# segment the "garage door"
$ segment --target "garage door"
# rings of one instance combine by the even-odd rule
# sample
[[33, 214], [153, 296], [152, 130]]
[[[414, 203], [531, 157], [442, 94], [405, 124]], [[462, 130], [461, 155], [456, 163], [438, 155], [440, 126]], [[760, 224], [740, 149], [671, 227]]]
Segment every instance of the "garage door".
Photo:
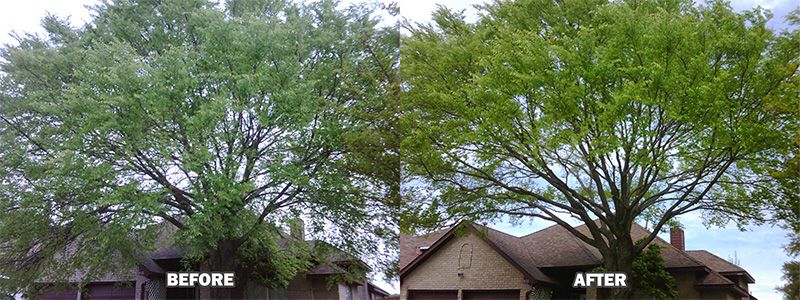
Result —
[[520, 290], [472, 290], [474, 291], [466, 290], [462, 291], [463, 300], [520, 300]]
[[408, 300], [454, 300], [458, 299], [458, 290], [410, 290], [409, 293]]
[[87, 293], [83, 294], [83, 299], [88, 299], [92, 300], [99, 299], [107, 300], [116, 299], [135, 299], [135, 290], [132, 283], [129, 283], [125, 285], [119, 284], [115, 285], [114, 283], [94, 283], [87, 286]]

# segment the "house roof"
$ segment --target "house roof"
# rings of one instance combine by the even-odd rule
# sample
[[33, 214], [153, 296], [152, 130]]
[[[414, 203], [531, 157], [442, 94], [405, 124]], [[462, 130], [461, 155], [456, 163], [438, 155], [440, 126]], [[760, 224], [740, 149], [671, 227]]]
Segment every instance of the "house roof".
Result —
[[709, 272], [699, 279], [696, 284], [699, 285], [715, 286], [716, 285], [729, 285], [734, 284], [733, 282], [716, 272]]
[[417, 236], [405, 234], [400, 234], [400, 254], [399, 261], [400, 269], [404, 268], [419, 255], [418, 249], [421, 247], [430, 246], [443, 235], [448, 232], [448, 228], [434, 232]]
[[[602, 264], [602, 256], [596, 248], [579, 239], [566, 229], [558, 225], [554, 225], [544, 229], [522, 237], [533, 249], [541, 249], [537, 255], [541, 262], [540, 267], [592, 266]], [[703, 264], [660, 238], [656, 237], [652, 242], [661, 246], [661, 254], [666, 268], [703, 268]], [[644, 238], [651, 233], [641, 226], [634, 223], [631, 229], [631, 235], [634, 241]], [[580, 232], [589, 235], [588, 228], [585, 224], [574, 228]]]
[[[478, 236], [527, 277], [535, 281], [550, 284], [557, 282], [545, 274], [536, 266], [536, 262], [532, 253], [523, 240], [499, 231], [467, 221], [463, 221], [458, 225], [453, 227], [443, 232], [439, 232], [417, 237], [409, 236], [401, 237], [401, 244], [405, 242], [409, 244], [401, 245], [401, 277], [405, 276], [417, 266], [423, 262], [456, 235], [457, 228], [466, 228]], [[420, 247], [429, 247], [429, 249], [417, 255], [417, 249]], [[436, 238], [432, 243], [429, 242]]]
[[754, 280], [747, 271], [740, 267], [705, 250], [688, 250], [687, 253], [694, 258], [718, 273], [725, 275], [734, 275], [745, 276], [749, 283], [754, 283]]
[[525, 271], [525, 273], [537, 281], [549, 283], [555, 283], [556, 281], [545, 274], [537, 267], [537, 263], [536, 256], [532, 248], [528, 247], [524, 240], [514, 236], [492, 229], [488, 227], [472, 223], [473, 228], [480, 230], [480, 232], [486, 234], [486, 240], [490, 242], [490, 245], [494, 245], [501, 253], [505, 257], [510, 260], [514, 264]]
[[381, 295], [385, 297], [391, 295], [386, 291], [378, 287], [373, 284], [370, 284], [369, 286], [369, 290], [373, 292]]
[[[142, 260], [127, 268], [123, 268], [96, 278], [91, 282], [118, 282], [135, 281], [138, 271], [143, 271], [149, 274], [162, 274], [169, 271], [163, 266], [164, 261], [173, 261], [182, 259], [187, 252], [183, 249], [173, 245], [177, 228], [169, 223], [163, 222], [149, 228], [157, 231], [154, 243], [156, 249], [142, 256]], [[312, 267], [306, 274], [313, 275], [326, 275], [344, 272], [340, 264], [357, 264], [361, 266], [368, 272], [372, 270], [367, 264], [360, 259], [328, 243], [318, 240], [306, 240], [300, 242], [305, 242], [311, 249], [324, 250], [325, 260]], [[286, 250], [292, 241], [301, 241], [288, 234], [280, 232], [279, 246]], [[87, 275], [85, 270], [77, 270], [67, 278], [67, 282], [75, 283], [85, 279]], [[49, 283], [54, 281], [51, 276], [44, 275], [35, 282], [40, 283]], [[124, 265], [126, 261], [122, 261], [120, 257], [113, 257], [111, 264]]]
[[704, 289], [722, 289], [731, 290], [737, 293], [742, 296], [748, 296], [754, 299], [756, 298], [749, 294], [749, 292], [744, 289], [733, 282], [727, 278], [714, 271], [709, 271], [698, 280], [695, 285], [696, 287]]
[[[579, 239], [566, 229], [557, 224], [521, 237], [517, 237], [480, 225], [465, 221], [461, 223], [467, 225], [476, 232], [483, 232], [487, 242], [513, 264], [536, 280], [553, 283], [553, 279], [543, 273], [540, 268], [577, 267], [589, 267], [602, 264], [602, 256], [596, 248]], [[723, 275], [745, 275], [752, 280], [747, 271], [704, 250], [684, 251], [677, 248], [657, 236], [652, 242], [659, 245], [665, 267], [669, 269], [685, 269], [701, 271], [705, 274], [696, 281], [697, 286], [712, 288], [724, 287], [737, 289], [738, 292], [746, 292]], [[409, 272], [453, 236], [456, 225], [448, 230], [442, 230], [419, 236], [401, 235], [401, 250], [400, 257], [401, 277]], [[631, 236], [635, 241], [650, 235], [650, 231], [639, 225], [634, 223], [631, 229]], [[588, 234], [588, 228], [585, 224], [574, 228], [580, 232]], [[430, 247], [427, 251], [421, 253], [417, 250], [421, 247]]]
[[601, 257], [598, 251], [593, 247], [580, 240], [561, 226], [555, 225], [522, 237], [529, 248], [538, 250], [537, 255], [541, 267], [580, 266], [599, 265], [601, 262]]

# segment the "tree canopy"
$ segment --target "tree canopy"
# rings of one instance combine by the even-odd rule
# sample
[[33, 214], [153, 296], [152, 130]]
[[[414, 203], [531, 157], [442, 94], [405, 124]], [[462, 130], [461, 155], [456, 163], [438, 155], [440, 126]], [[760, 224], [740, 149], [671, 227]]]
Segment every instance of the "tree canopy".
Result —
[[[487, 221], [539, 218], [555, 222], [600, 251], [609, 270], [630, 271], [633, 260], [665, 225], [679, 215], [702, 210], [708, 219], [721, 225], [732, 219], [740, 224], [764, 221], [777, 216], [775, 208], [792, 206], [777, 174], [798, 155], [792, 138], [799, 129], [798, 68], [800, 49], [798, 30], [775, 32], [764, 26], [770, 14], [761, 8], [737, 14], [726, 1], [712, 1], [700, 5], [690, 1], [500, 0], [480, 7], [477, 22], [467, 22], [462, 14], [441, 8], [433, 15], [433, 24], [407, 24], [409, 35], [403, 40], [401, 77], [406, 87], [402, 100], [405, 136], [402, 146], [408, 206], [402, 211], [401, 230], [441, 226], [462, 218]], [[653, 232], [641, 244], [630, 240], [631, 225], [646, 215], [653, 217]], [[568, 224], [571, 219], [587, 224], [588, 233], [582, 234]]]
[[71, 274], [80, 269], [90, 276], [102, 276], [111, 266], [105, 262], [108, 257], [123, 257], [134, 262], [139, 249], [151, 247], [155, 235], [144, 229], [164, 221], [177, 228], [175, 241], [193, 258], [214, 270], [241, 269], [268, 285], [283, 285], [307, 264], [280, 253], [277, 242], [288, 219], [304, 218], [310, 235], [373, 262], [375, 269], [396, 272], [396, 210], [399, 187], [390, 173], [375, 171], [376, 157], [389, 166], [398, 164], [396, 140], [384, 135], [395, 125], [390, 117], [376, 123], [375, 116], [392, 115], [397, 106], [398, 28], [379, 25], [378, 5], [341, 5], [337, 1], [297, 2], [278, 0], [238, 1], [148, 1], [128, 0], [99, 3], [91, 22], [79, 28], [65, 20], [50, 15], [41, 22], [47, 35], [18, 35], [18, 44], [4, 46], [0, 52], [0, 232], [4, 242], [0, 250], [0, 273], [9, 278], [2, 283], [17, 288], [44, 274]]
[[[792, 260], [784, 263], [782, 267], [782, 272], [783, 274], [782, 279], [786, 281], [785, 285], [775, 288], [784, 295], [784, 299], [795, 299], [800, 297], [800, 261]], [[795, 258], [800, 254], [800, 233], [789, 234], [789, 243], [785, 247], [786, 252], [790, 257]]]

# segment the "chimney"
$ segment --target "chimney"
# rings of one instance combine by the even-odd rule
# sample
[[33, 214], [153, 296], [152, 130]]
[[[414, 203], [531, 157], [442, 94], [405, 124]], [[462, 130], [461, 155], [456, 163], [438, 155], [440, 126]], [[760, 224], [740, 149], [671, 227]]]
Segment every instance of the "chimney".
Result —
[[683, 251], [685, 251], [685, 245], [684, 232], [681, 228], [677, 227], [672, 227], [670, 230], [670, 244], [679, 249]]
[[301, 218], [296, 218], [289, 221], [290, 233], [290, 235], [296, 239], [300, 240], [304, 240], [304, 222]]

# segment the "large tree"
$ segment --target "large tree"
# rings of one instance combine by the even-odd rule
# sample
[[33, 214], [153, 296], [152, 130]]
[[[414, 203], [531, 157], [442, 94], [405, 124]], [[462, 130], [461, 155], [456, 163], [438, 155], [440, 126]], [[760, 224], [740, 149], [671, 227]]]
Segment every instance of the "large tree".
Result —
[[[42, 21], [46, 35], [21, 35], [15, 44], [2, 47], [0, 90], [0, 268], [6, 287], [19, 288], [45, 275], [56, 281], [78, 273], [87, 275], [84, 282], [120, 266], [107, 263], [110, 256], [132, 264], [158, 237], [148, 229], [161, 222], [174, 227], [176, 245], [186, 250], [188, 263], [212, 271], [237, 271], [237, 290], [243, 290], [248, 277], [268, 286], [281, 286], [310, 263], [300, 243], [290, 250], [281, 240], [288, 219], [304, 218], [309, 234], [361, 257], [372, 258], [390, 271], [396, 252], [396, 198], [399, 188], [388, 174], [372, 170], [369, 160], [377, 157], [397, 166], [397, 151], [383, 134], [394, 125], [391, 118], [377, 124], [373, 116], [396, 110], [398, 28], [380, 26], [375, 5], [344, 6], [334, 1], [304, 2], [269, 0], [215, 2], [203, 0], [171, 1], [107, 1], [95, 7], [92, 21], [78, 28], [51, 15]], [[210, 297], [230, 298], [232, 289], [214, 289]]]
[[[713, 221], [736, 220], [741, 224], [775, 217], [762, 209], [772, 208], [785, 192], [774, 175], [795, 155], [791, 137], [800, 125], [797, 80], [800, 44], [797, 31], [777, 33], [765, 27], [770, 13], [760, 9], [737, 13], [723, 0], [700, 4], [689, 1], [518, 0], [494, 2], [479, 8], [479, 20], [467, 23], [463, 15], [442, 8], [435, 13], [432, 24], [407, 24], [409, 35], [403, 39], [401, 76], [406, 88], [403, 97], [405, 138], [402, 147], [409, 205], [402, 211], [401, 230], [440, 226], [456, 219], [502, 220], [539, 218], [557, 223], [601, 252], [606, 270], [631, 272], [633, 259], [678, 215], [701, 210]], [[630, 238], [631, 225], [644, 216], [655, 216], [651, 234], [640, 244]], [[582, 234], [569, 225], [574, 219], [586, 224], [588, 231]], [[631, 291], [618, 289], [619, 297], [629, 296]]]

